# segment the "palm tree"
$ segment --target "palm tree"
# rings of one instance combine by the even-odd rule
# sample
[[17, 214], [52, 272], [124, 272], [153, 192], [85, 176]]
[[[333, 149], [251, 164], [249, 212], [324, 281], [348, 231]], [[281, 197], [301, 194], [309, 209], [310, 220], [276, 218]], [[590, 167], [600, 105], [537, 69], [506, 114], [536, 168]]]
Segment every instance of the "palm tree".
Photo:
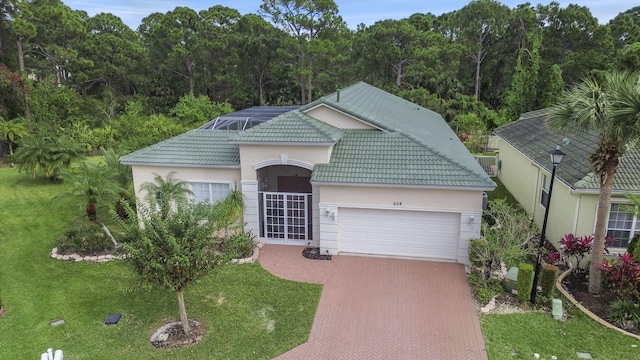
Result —
[[551, 115], [548, 121], [551, 127], [556, 129], [576, 131], [580, 133], [594, 132], [600, 135], [598, 147], [590, 157], [592, 172], [598, 176], [600, 187], [592, 256], [589, 272], [589, 294], [599, 294], [602, 289], [602, 274], [599, 268], [603, 260], [607, 227], [607, 220], [616, 171], [620, 160], [628, 146], [634, 146], [640, 138], [640, 75], [627, 72], [611, 72], [606, 74], [602, 82], [592, 79], [587, 79], [573, 87], [562, 96], [559, 104], [552, 108]]
[[35, 178], [37, 174], [43, 171], [50, 180], [56, 180], [60, 170], [68, 168], [73, 161], [83, 158], [84, 156], [82, 148], [65, 138], [53, 138], [36, 134], [24, 138], [20, 146], [15, 153], [15, 157], [21, 171], [28, 171]]
[[10, 121], [7, 121], [0, 117], [0, 134], [7, 142], [9, 146], [9, 152], [12, 164], [13, 166], [13, 144], [17, 138], [18, 139], [25, 137], [29, 132], [27, 128], [24, 123], [24, 118], [17, 118]]
[[118, 244], [111, 234], [107, 227], [98, 220], [97, 213], [97, 205], [102, 202], [111, 203], [117, 199], [123, 190], [119, 183], [116, 181], [117, 173], [103, 163], [97, 163], [86, 160], [75, 164], [68, 169], [61, 171], [60, 178], [69, 184], [71, 189], [56, 196], [56, 199], [63, 198], [69, 198], [78, 200], [84, 203], [85, 210], [88, 220], [95, 223], [100, 226], [117, 248]]
[[102, 163], [97, 163], [90, 161], [82, 161], [71, 166], [71, 168], [61, 172], [60, 177], [72, 187], [69, 191], [58, 195], [82, 200], [85, 205], [85, 209], [88, 220], [99, 224], [97, 216], [97, 204], [100, 202], [108, 202], [115, 201], [123, 189], [115, 179], [117, 174]]
[[236, 188], [228, 194], [226, 198], [219, 202], [213, 207], [214, 217], [221, 225], [225, 230], [224, 242], [229, 239], [229, 230], [232, 225], [240, 220], [244, 209], [244, 199], [241, 191]]
[[154, 182], [146, 182], [142, 184], [140, 188], [147, 191], [147, 197], [154, 199], [162, 215], [162, 218], [166, 218], [171, 207], [172, 202], [184, 199], [193, 192], [189, 188], [189, 182], [175, 179], [175, 172], [169, 172], [165, 178], [155, 173], [154, 174]]

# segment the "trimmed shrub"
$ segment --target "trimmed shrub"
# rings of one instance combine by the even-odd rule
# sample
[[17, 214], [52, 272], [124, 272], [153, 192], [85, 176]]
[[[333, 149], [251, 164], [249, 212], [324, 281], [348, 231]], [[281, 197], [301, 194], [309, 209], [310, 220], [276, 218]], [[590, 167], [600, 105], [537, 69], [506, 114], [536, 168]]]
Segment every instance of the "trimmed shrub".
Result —
[[632, 329], [637, 326], [640, 322], [640, 309], [638, 305], [631, 301], [625, 301], [619, 300], [611, 303], [608, 312], [609, 320], [619, 327], [626, 330]]
[[113, 243], [106, 235], [101, 227], [95, 223], [86, 221], [80, 223], [76, 223], [59, 238], [56, 245], [59, 253], [64, 254], [76, 253], [82, 255], [91, 255], [113, 251]]
[[542, 296], [549, 299], [553, 297], [556, 287], [556, 281], [558, 277], [559, 269], [557, 266], [549, 264], [545, 264], [542, 268], [540, 280], [540, 285], [542, 289]]
[[227, 258], [232, 259], [237, 259], [244, 258], [248, 257], [252, 255], [255, 242], [255, 235], [250, 232], [244, 232], [240, 233], [232, 234], [229, 239], [223, 242], [222, 250]]
[[533, 277], [534, 269], [532, 264], [526, 263], [520, 263], [518, 267], [517, 287], [518, 295], [518, 299], [523, 302], [529, 301], [531, 294], [532, 287], [533, 281]]

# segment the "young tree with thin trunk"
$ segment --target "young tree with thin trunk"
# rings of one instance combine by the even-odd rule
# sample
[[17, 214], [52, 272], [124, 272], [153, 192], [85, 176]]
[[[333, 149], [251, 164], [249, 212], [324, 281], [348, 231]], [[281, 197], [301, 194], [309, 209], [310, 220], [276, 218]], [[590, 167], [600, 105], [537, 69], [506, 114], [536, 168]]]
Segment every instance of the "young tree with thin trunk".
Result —
[[602, 273], [600, 269], [603, 259], [608, 216], [615, 175], [621, 158], [629, 146], [636, 145], [640, 139], [640, 74], [625, 72], [608, 72], [602, 82], [592, 79], [587, 79], [576, 85], [564, 94], [558, 105], [552, 109], [549, 123], [552, 128], [582, 133], [591, 132], [600, 134], [600, 140], [595, 151], [590, 157], [592, 172], [598, 176], [600, 187], [594, 238], [594, 243], [589, 272], [589, 294], [599, 294], [602, 289]]
[[116, 216], [117, 220], [125, 229], [130, 242], [122, 244], [129, 254], [127, 260], [144, 281], [162, 286], [174, 292], [177, 296], [182, 327], [185, 334], [190, 334], [191, 330], [186, 311], [184, 299], [184, 291], [193, 282], [221, 263], [220, 258], [214, 250], [214, 232], [218, 230], [217, 223], [212, 217], [211, 204], [189, 202], [184, 192], [171, 197], [172, 208], [166, 214], [159, 211], [153, 196], [146, 197], [147, 201], [138, 204], [137, 212], [125, 204], [130, 221], [126, 222]]

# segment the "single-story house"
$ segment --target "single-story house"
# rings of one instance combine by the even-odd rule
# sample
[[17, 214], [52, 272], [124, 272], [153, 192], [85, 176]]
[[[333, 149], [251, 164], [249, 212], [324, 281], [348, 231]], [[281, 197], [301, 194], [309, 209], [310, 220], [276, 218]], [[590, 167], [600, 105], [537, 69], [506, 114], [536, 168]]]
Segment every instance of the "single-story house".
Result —
[[[545, 109], [522, 114], [519, 120], [496, 129], [501, 167], [498, 178], [531, 216], [538, 226], [542, 226], [551, 177], [552, 165], [549, 152], [559, 145], [566, 155], [557, 167], [546, 231], [547, 239], [557, 244], [565, 234], [572, 233], [578, 236], [594, 234], [599, 192], [599, 178], [591, 171], [589, 156], [594, 153], [599, 141], [599, 135], [595, 133], [583, 134], [562, 134], [550, 130], [544, 123], [550, 109]], [[636, 147], [628, 150], [621, 159], [615, 179], [608, 221], [607, 235], [616, 240], [608, 246], [613, 250], [623, 251], [635, 232], [640, 231], [640, 223], [638, 217], [625, 211], [626, 193], [640, 193], [640, 150]]]
[[283, 109], [278, 107], [255, 107], [215, 119], [204, 126], [122, 157], [120, 162], [132, 166], [136, 190], [143, 182], [153, 181], [154, 173], [163, 176], [174, 170], [176, 178], [190, 182], [195, 201], [218, 201], [235, 187], [241, 190], [245, 201], [243, 220], [247, 228], [267, 243], [314, 246], [329, 254], [345, 253], [437, 259], [468, 264], [468, 239], [479, 237], [484, 192], [495, 189], [494, 183], [439, 114], [365, 83], [360, 82], [303, 106]]

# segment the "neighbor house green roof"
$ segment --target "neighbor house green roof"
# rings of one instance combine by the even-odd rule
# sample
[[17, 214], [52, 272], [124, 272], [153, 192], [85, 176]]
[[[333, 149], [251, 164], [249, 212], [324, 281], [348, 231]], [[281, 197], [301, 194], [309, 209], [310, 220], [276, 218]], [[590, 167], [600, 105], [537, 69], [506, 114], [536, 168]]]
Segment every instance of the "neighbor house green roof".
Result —
[[400, 185], [413, 186], [493, 188], [494, 184], [488, 176], [479, 176], [465, 167], [455, 163], [401, 133], [384, 132], [376, 130], [346, 130], [343, 136], [334, 147], [329, 164], [317, 164], [310, 180], [316, 183], [331, 183], [385, 185]]
[[206, 130], [196, 129], [142, 149], [121, 157], [121, 164], [130, 165], [167, 166], [188, 167], [225, 167], [236, 168], [240, 166], [239, 146], [230, 142], [229, 137], [236, 133], [236, 131], [222, 130]]
[[[552, 166], [549, 151], [562, 144], [562, 150], [567, 154], [557, 167], [556, 176], [575, 190], [599, 190], [599, 181], [597, 176], [591, 171], [589, 157], [597, 149], [599, 138], [597, 133], [576, 134], [553, 131], [547, 126], [545, 120], [549, 113], [549, 108], [522, 114], [520, 118], [516, 121], [496, 129], [495, 134], [501, 138], [539, 166], [551, 172]], [[619, 192], [640, 191], [640, 149], [635, 147], [628, 150], [621, 159], [614, 181], [614, 191]], [[563, 145], [567, 139], [569, 144]]]

